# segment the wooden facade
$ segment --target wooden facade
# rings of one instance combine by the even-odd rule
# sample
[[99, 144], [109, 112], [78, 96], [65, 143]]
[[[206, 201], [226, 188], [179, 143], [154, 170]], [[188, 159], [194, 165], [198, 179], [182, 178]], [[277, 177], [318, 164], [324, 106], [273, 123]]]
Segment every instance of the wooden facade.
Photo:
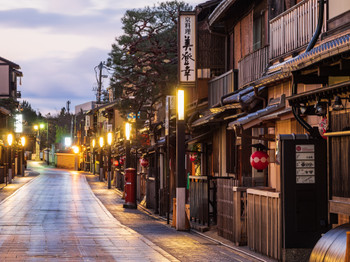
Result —
[[[312, 56], [288, 68], [288, 63], [301, 57], [314, 34], [319, 14], [319, 5], [317, 0], [279, 1], [238, 1], [225, 5], [229, 1], [224, 1], [207, 17], [211, 34], [225, 35], [225, 46], [221, 52], [225, 54], [225, 72], [208, 81], [208, 108], [213, 111], [220, 106], [224, 108], [223, 99], [225, 99], [237, 90], [245, 89], [252, 85], [255, 89], [266, 85], [267, 92], [259, 98], [261, 103], [247, 111], [242, 107], [240, 112], [246, 113], [249, 118], [256, 119], [247, 124], [248, 130], [236, 125], [233, 132], [223, 130], [229, 121], [230, 116], [217, 120], [212, 133], [212, 175], [220, 177], [230, 176], [235, 178], [241, 186], [248, 189], [231, 191], [231, 180], [217, 179], [218, 234], [227, 238], [239, 245], [246, 241], [249, 248], [278, 260], [286, 259], [288, 252], [282, 232], [282, 225], [285, 220], [281, 197], [284, 193], [282, 185], [282, 175], [279, 152], [279, 135], [288, 134], [303, 134], [311, 130], [304, 127], [292, 112], [295, 106], [289, 103], [261, 118], [253, 118], [254, 113], [268, 105], [269, 101], [285, 96], [288, 98], [298, 94], [323, 88], [325, 84], [332, 84], [328, 78], [332, 72], [340, 76], [333, 64], [329, 68], [329, 72], [319, 67], [306, 67], [308, 63], [315, 63]], [[349, 206], [348, 148], [350, 140], [345, 136], [329, 137], [329, 151], [332, 156], [328, 174], [330, 182], [330, 211], [338, 214], [338, 222], [348, 221], [349, 212], [343, 210]], [[342, 25], [343, 29], [349, 28], [349, 10], [333, 10], [331, 14], [338, 14], [330, 17], [329, 4], [325, 4], [325, 13], [319, 38], [316, 47], [325, 42], [327, 37], [341, 32], [339, 21], [345, 21], [346, 25]], [[267, 146], [272, 157], [267, 171], [261, 174], [251, 168], [249, 158], [253, 151], [250, 144], [261, 143]], [[331, 111], [329, 128], [340, 130], [346, 128], [348, 116]], [[317, 127], [323, 118], [315, 114], [305, 114], [300, 117], [312, 127]], [[238, 72], [238, 86], [232, 88], [232, 74]], [[317, 97], [307, 103], [310, 108], [317, 103]], [[348, 51], [342, 61], [348, 65]], [[232, 111], [232, 118], [239, 111]], [[331, 57], [335, 53], [330, 53], [325, 58]], [[266, 187], [258, 189], [257, 184]], [[326, 58], [323, 63], [331, 63]], [[340, 67], [346, 74], [348, 70]], [[342, 127], [336, 126], [343, 122]], [[296, 84], [296, 91], [292, 88]], [[327, 21], [328, 16], [332, 21]], [[328, 31], [327, 25], [332, 32]]]

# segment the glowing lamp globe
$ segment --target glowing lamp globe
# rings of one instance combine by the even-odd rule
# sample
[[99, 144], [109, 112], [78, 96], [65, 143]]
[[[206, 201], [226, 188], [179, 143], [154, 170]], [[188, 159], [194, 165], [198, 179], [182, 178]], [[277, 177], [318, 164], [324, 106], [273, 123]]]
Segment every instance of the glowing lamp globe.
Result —
[[116, 159], [113, 163], [115, 167], [118, 167], [119, 165], [119, 163]]
[[269, 157], [267, 153], [263, 151], [257, 151], [253, 153], [250, 158], [250, 162], [252, 167], [260, 171], [265, 169], [268, 167], [269, 161]]
[[147, 159], [144, 158], [140, 158], [140, 165], [143, 167], [147, 167], [149, 163]]

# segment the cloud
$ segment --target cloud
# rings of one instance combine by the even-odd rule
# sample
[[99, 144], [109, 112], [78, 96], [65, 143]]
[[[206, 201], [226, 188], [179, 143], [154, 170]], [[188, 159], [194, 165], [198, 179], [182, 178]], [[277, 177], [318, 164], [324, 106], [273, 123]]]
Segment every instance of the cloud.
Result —
[[[151, 6], [162, 1], [156, 0], [141, 0], [125, 1], [105, 0], [18, 0], [14, 1], [0, 0], [0, 27], [1, 35], [0, 56], [10, 60], [20, 65], [24, 76], [22, 81], [23, 85], [19, 86], [23, 99], [28, 101], [33, 108], [45, 115], [49, 112], [53, 114], [58, 113], [62, 107], [66, 106], [67, 99], [72, 102], [71, 107], [73, 112], [73, 106], [95, 100], [95, 94], [92, 89], [97, 85], [95, 77], [94, 67], [102, 61], [106, 60], [116, 37], [122, 35], [121, 18], [127, 9], [141, 8], [147, 5]], [[204, 1], [192, 0], [190, 4], [195, 5]], [[104, 86], [108, 86], [108, 80], [105, 78]]]
[[[23, 83], [18, 89], [21, 90], [23, 99], [28, 101], [33, 107], [38, 109], [42, 114], [49, 112], [48, 106], [59, 108], [65, 106], [65, 102], [69, 100], [75, 105], [90, 101], [95, 100], [95, 94], [92, 88], [97, 85], [95, 75], [94, 67], [107, 58], [107, 54], [104, 50], [91, 48], [78, 53], [76, 57], [70, 59], [52, 60], [51, 58], [36, 60], [32, 60], [27, 63], [22, 64], [22, 71], [25, 72]], [[108, 78], [104, 82], [104, 87], [109, 86]]]
[[94, 34], [98, 35], [101, 31], [103, 32], [107, 30], [115, 30], [116, 28], [120, 28], [121, 22], [121, 18], [125, 12], [125, 9], [111, 10], [108, 9], [100, 10], [94, 14], [86, 14], [84, 15], [80, 14], [70, 15], [50, 12], [44, 13], [36, 9], [30, 8], [25, 9], [17, 9], [0, 11], [0, 25], [17, 28], [46, 29], [48, 33], [60, 33], [64, 32], [66, 34]]

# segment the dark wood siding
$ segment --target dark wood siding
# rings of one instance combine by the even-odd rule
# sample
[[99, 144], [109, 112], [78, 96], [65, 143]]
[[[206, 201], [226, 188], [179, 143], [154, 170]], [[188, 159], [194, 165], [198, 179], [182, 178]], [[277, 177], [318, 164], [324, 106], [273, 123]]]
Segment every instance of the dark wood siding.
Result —
[[[332, 195], [335, 196], [349, 198], [350, 196], [350, 172], [349, 168], [350, 156], [349, 152], [350, 144], [350, 136], [343, 136], [339, 137], [331, 137], [331, 158], [332, 186]], [[332, 114], [331, 121], [331, 131], [337, 131], [348, 130], [350, 126], [350, 113], [342, 114]]]
[[226, 142], [227, 140], [226, 147], [226, 157], [227, 161], [226, 168], [226, 172], [229, 173], [233, 174], [236, 172], [235, 167], [236, 161], [236, 157], [235, 150], [236, 152], [236, 147], [235, 140], [236, 142], [235, 135], [235, 134], [233, 130], [227, 130], [226, 135]]

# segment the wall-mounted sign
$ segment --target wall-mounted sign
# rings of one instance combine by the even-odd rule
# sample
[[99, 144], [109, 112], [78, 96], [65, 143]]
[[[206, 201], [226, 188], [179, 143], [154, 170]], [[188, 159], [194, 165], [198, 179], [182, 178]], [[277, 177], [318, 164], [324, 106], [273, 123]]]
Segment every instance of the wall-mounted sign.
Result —
[[299, 184], [311, 184], [315, 183], [315, 146], [313, 145], [297, 145], [295, 146], [296, 152], [296, 183]]
[[194, 12], [181, 12], [179, 18], [179, 64], [179, 68], [180, 84], [194, 84], [196, 77], [196, 16]]
[[22, 114], [19, 114], [15, 115], [15, 124], [14, 122], [15, 128], [15, 133], [22, 133], [23, 131], [23, 118]]

